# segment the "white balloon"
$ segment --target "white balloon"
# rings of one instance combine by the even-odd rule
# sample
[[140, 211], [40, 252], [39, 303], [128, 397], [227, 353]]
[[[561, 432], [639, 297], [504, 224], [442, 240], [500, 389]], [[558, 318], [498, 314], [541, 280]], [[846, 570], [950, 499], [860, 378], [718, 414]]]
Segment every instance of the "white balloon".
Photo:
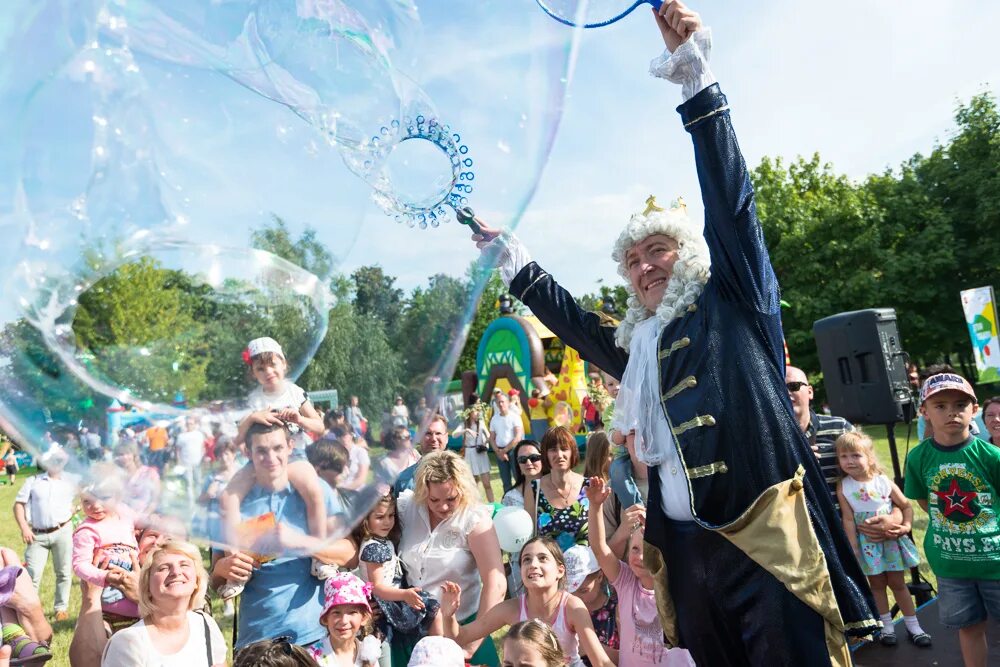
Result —
[[501, 549], [509, 553], [518, 553], [522, 547], [532, 536], [534, 525], [531, 517], [524, 509], [513, 507], [505, 507], [498, 511], [494, 519], [494, 525]]

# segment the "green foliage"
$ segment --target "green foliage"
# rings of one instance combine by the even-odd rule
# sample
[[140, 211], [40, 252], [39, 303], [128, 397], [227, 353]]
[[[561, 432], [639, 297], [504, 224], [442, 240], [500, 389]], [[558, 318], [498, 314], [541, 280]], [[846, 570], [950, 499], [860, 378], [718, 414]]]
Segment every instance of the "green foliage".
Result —
[[405, 370], [404, 381], [411, 399], [423, 394], [423, 383], [426, 378], [441, 375], [445, 370], [439, 364], [447, 363], [450, 351], [464, 331], [463, 325], [470, 286], [460, 279], [437, 273], [428, 279], [428, 286], [415, 288], [407, 302], [397, 328], [391, 333], [395, 348], [403, 353]]
[[814, 155], [810, 160], [798, 159], [786, 168], [780, 160], [763, 159], [752, 175], [757, 195], [757, 209], [764, 228], [773, 266], [782, 290], [782, 296], [791, 306], [782, 313], [786, 338], [794, 364], [811, 369], [819, 368], [811, 328], [816, 320], [838, 312], [879, 306], [877, 287], [885, 260], [879, 241], [881, 212], [871, 195], [825, 165]]
[[189, 291], [190, 281], [183, 274], [163, 269], [149, 257], [123, 265], [81, 294], [73, 323], [78, 348], [93, 354], [92, 373], [147, 400], [170, 403], [179, 390], [189, 397], [200, 397], [205, 387], [209, 348], [202, 323], [196, 320], [197, 297]]
[[355, 307], [360, 314], [373, 316], [379, 319], [387, 331], [394, 330], [402, 314], [404, 302], [402, 289], [394, 287], [396, 278], [385, 274], [379, 265], [361, 267], [354, 272], [351, 277], [355, 285]]
[[815, 320], [840, 312], [875, 307], [895, 307], [905, 348], [915, 360], [924, 364], [943, 359], [961, 362], [965, 374], [974, 375], [970, 347], [958, 292], [996, 282], [996, 257], [1000, 255], [1000, 119], [994, 97], [985, 93], [958, 107], [955, 118], [958, 127], [948, 144], [935, 146], [928, 156], [917, 154], [899, 167], [855, 184], [814, 155], [810, 160], [798, 159], [786, 167], [781, 161], [764, 158], [752, 174], [758, 207], [772, 261], [785, 299], [791, 306], [783, 312], [783, 323], [793, 363], [815, 373], [819, 368], [811, 328]]
[[628, 293], [624, 284], [619, 283], [613, 286], [607, 286], [602, 279], [598, 279], [599, 291], [595, 293], [589, 293], [576, 298], [578, 305], [585, 310], [595, 312], [601, 312], [610, 304], [613, 309], [613, 316], [619, 320], [623, 318], [627, 310]]

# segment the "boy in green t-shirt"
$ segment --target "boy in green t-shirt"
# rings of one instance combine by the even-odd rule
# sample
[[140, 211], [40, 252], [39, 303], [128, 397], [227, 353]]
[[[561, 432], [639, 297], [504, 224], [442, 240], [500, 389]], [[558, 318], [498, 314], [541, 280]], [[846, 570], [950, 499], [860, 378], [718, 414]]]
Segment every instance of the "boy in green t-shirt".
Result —
[[907, 457], [904, 493], [928, 512], [930, 519], [924, 542], [928, 562], [938, 578], [939, 608], [942, 624], [959, 629], [960, 644], [965, 667], [987, 667], [987, 616], [1000, 621], [1000, 527], [994, 500], [1000, 487], [1000, 449], [970, 435], [970, 424], [978, 408], [976, 396], [969, 382], [954, 373], [942, 373], [928, 377], [921, 390], [921, 412], [933, 427], [933, 436], [920, 443]]

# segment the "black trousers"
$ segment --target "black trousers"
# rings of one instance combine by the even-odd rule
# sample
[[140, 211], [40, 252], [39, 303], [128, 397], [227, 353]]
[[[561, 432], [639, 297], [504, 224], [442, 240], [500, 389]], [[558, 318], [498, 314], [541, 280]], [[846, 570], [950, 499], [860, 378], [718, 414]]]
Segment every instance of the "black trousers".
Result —
[[825, 640], [824, 619], [787, 590], [781, 582], [753, 561], [724, 537], [690, 522], [677, 522], [666, 520], [664, 524], [664, 557], [671, 596], [676, 606], [681, 644], [690, 651], [698, 667], [754, 667], [763, 666], [829, 667], [831, 663]]

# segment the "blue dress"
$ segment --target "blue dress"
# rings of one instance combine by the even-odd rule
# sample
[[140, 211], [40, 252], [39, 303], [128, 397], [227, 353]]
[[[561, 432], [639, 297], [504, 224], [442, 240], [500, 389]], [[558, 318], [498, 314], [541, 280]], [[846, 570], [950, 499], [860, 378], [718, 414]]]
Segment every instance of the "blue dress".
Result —
[[[395, 632], [421, 637], [426, 635], [435, 616], [439, 609], [439, 602], [427, 593], [419, 592], [425, 608], [419, 611], [403, 601], [387, 601], [373, 595], [384, 620], [379, 629], [390, 639]], [[392, 587], [400, 589], [409, 588], [404, 582], [402, 563], [396, 554], [394, 545], [387, 539], [374, 536], [361, 544], [359, 560], [365, 563], [382, 564], [383, 581], [389, 576]], [[361, 567], [362, 579], [367, 580], [365, 568]]]

